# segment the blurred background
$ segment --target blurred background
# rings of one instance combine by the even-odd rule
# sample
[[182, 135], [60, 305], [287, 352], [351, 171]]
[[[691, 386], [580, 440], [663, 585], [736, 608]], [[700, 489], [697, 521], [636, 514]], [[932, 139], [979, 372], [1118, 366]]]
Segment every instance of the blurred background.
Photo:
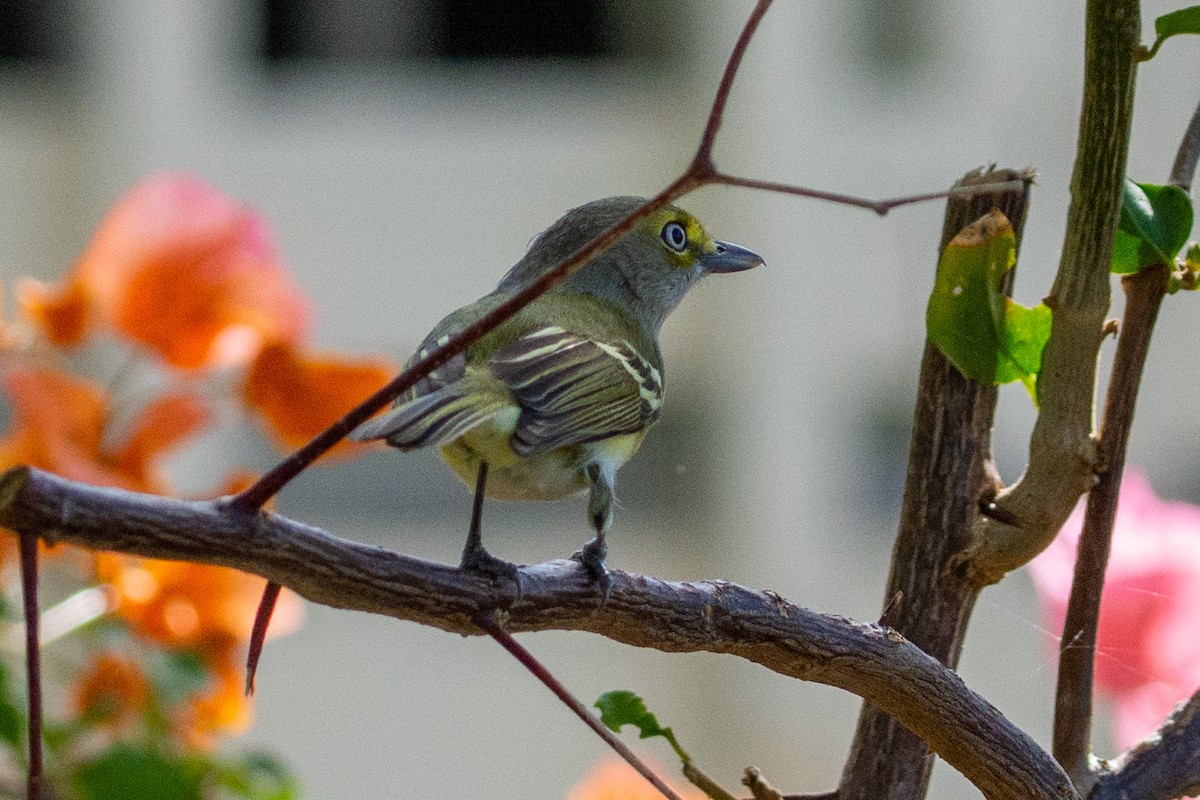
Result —
[[[327, 348], [404, 357], [440, 316], [488, 291], [534, 236], [569, 208], [601, 195], [656, 193], [689, 161], [725, 60], [752, 3], [655, 0], [208, 0], [3, 0], [0, 16], [0, 279], [58, 277], [80, 252], [94, 224], [122, 190], [154, 170], [188, 168], [267, 213], [299, 282], [318, 303], [317, 341]], [[773, 590], [806, 607], [862, 619], [878, 617], [902, 486], [914, 392], [942, 213], [938, 202], [898, 210], [883, 219], [857, 209], [743, 190], [708, 188], [683, 201], [716, 235], [759, 251], [766, 268], [710, 280], [685, 301], [663, 331], [669, 388], [663, 420], [619, 478], [621, 504], [610, 540], [610, 565], [677, 580], [717, 577]], [[875, 198], [942, 190], [969, 169], [990, 163], [1038, 169], [1015, 295], [1033, 305], [1051, 286], [1064, 222], [1081, 84], [1083, 4], [916, 0], [779, 1], [767, 16], [737, 80], [715, 154], [727, 171]], [[422, 797], [559, 798], [606, 749], [497, 646], [387, 619], [310, 607], [306, 627], [266, 649], [251, 742], [275, 749], [301, 774], [307, 797]], [[658, 654], [568, 632], [521, 637], [586, 702], [615, 687], [637, 690], [711, 775], [732, 786], [750, 763], [787, 791], [827, 791], [837, 784], [860, 703], [840, 690], [789, 680], [732, 657]], [[281, 497], [280, 510], [343, 536], [438, 560], [456, 561], [467, 526], [470, 494], [432, 454], [380, 454], [308, 472]], [[1026, 574], [1020, 571], [983, 595], [962, 657], [964, 679], [1042, 742], [1048, 744], [1054, 665]], [[1200, 432], [1176, 422], [1197, 416], [1192, 297], [1167, 302], [1150, 360], [1130, 455], [1166, 496], [1200, 500]], [[1140, 73], [1130, 176], [1162, 182], [1197, 96], [1197, 43], [1173, 39]], [[540, 505], [488, 504], [484, 527], [491, 552], [522, 563], [568, 555], [587, 538], [583, 499]], [[210, 437], [173, 465], [181, 489], [209, 489], [231, 460], [266, 469], [275, 456], [257, 433], [238, 429]], [[1007, 481], [1021, 473], [1034, 408], [1022, 388], [1005, 387], [996, 426], [996, 454]], [[934, 797], [975, 796], [964, 779], [942, 764], [935, 771]], [[1179, 2], [1145, 2], [1146, 42], [1156, 17]], [[670, 764], [666, 747], [641, 748]]]

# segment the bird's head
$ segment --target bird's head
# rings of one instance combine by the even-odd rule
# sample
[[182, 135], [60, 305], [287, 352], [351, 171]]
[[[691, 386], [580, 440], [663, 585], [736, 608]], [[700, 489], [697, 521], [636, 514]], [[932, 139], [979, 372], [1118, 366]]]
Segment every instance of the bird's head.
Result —
[[[763, 264], [762, 258], [744, 247], [712, 238], [695, 216], [677, 206], [667, 205], [635, 224], [635, 228], [564, 281], [556, 291], [586, 293], [604, 298], [627, 310], [651, 332], [656, 334], [668, 314], [676, 307], [689, 288], [706, 274], [742, 271]], [[525, 256], [516, 264], [500, 284], [501, 290], [514, 290], [549, 270], [644, 203], [644, 197], [610, 197], [573, 208], [536, 239]]]

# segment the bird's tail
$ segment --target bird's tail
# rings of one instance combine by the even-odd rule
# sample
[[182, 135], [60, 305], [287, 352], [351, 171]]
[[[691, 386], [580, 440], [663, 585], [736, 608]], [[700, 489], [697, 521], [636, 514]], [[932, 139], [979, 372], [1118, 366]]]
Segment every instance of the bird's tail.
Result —
[[448, 444], [474, 428], [492, 419], [499, 413], [512, 406], [512, 400], [497, 394], [482, 392], [463, 392], [461, 386], [456, 383], [399, 405], [382, 415], [367, 421], [349, 434], [351, 441], [367, 441], [381, 439], [403, 450], [408, 450]]

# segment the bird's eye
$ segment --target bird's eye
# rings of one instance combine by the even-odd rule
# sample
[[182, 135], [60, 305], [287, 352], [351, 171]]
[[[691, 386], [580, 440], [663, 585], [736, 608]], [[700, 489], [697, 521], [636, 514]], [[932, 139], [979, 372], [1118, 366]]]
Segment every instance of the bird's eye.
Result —
[[682, 252], [686, 250], [688, 243], [688, 239], [686, 230], [682, 224], [676, 221], [669, 221], [662, 229], [660, 236], [663, 242], [671, 249], [677, 252]]

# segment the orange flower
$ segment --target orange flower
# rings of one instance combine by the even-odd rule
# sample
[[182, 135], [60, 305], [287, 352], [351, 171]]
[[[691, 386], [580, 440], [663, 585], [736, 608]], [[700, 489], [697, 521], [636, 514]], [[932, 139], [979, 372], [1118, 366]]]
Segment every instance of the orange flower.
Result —
[[[568, 800], [662, 800], [662, 794], [626, 762], [615, 758], [611, 758], [594, 765], [587, 773], [582, 780], [574, 786], [568, 794]], [[684, 791], [676, 789], [676, 793], [688, 800], [703, 800], [704, 794], [690, 787]]]
[[210, 663], [213, 682], [207, 691], [193, 695], [177, 716], [175, 722], [181, 736], [188, 747], [203, 749], [213, 748], [220, 736], [242, 733], [248, 728], [253, 719], [252, 699], [245, 694], [242, 658], [236, 657], [235, 651], [230, 651], [218, 659]]
[[[303, 445], [384, 384], [395, 372], [394, 366], [383, 360], [352, 360], [331, 356], [309, 356], [282, 342], [276, 342], [263, 349], [247, 374], [244, 392], [246, 402], [262, 414], [269, 429], [282, 446], [290, 449]], [[358, 445], [342, 441], [332, 452], [345, 453]]]
[[159, 468], [158, 460], [182, 441], [205, 426], [209, 418], [208, 409], [197, 396], [186, 394], [164, 394], [145, 407], [132, 422], [122, 445], [109, 454], [109, 460], [115, 470], [134, 484], [142, 486], [144, 491], [155, 491], [165, 494], [167, 481]]
[[19, 281], [16, 286], [17, 303], [25, 315], [46, 337], [52, 345], [67, 347], [79, 344], [85, 337], [91, 324], [91, 309], [85, 288], [79, 280], [71, 280], [59, 286], [49, 286], [33, 279], [26, 278]]
[[101, 653], [80, 676], [71, 691], [71, 706], [77, 715], [91, 719], [102, 725], [116, 729], [127, 728], [136, 723], [147, 706], [150, 695], [150, 684], [137, 663], [131, 659], [117, 653]]
[[[117, 595], [115, 615], [126, 621], [136, 633], [166, 646], [181, 649], [198, 649], [205, 653], [222, 653], [248, 639], [256, 606], [263, 590], [264, 579], [224, 567], [138, 558], [102, 552], [95, 557], [98, 578], [112, 587]], [[303, 609], [296, 595], [284, 592], [279, 599], [270, 633], [280, 635], [296, 630], [301, 621]]]
[[83, 255], [62, 284], [54, 288], [28, 281], [19, 286], [19, 301], [27, 316], [40, 326], [50, 341], [66, 344], [78, 343], [93, 325], [101, 323], [150, 348], [175, 367], [192, 369], [248, 363], [269, 340], [298, 341], [307, 325], [309, 306], [286, 272], [266, 220], [191, 174], [161, 173], [146, 180], [126, 193], [101, 221]]
[[3, 374], [3, 384], [13, 408], [13, 422], [9, 433], [0, 440], [0, 469], [22, 463], [52, 471], [65, 477], [89, 483], [148, 492], [164, 492], [167, 484], [158, 466], [159, 459], [205, 423], [208, 413], [200, 399], [191, 395], [166, 395], [155, 400], [132, 421], [126, 440], [116, 446], [106, 443], [105, 429], [110, 413], [107, 395], [97, 384], [53, 369], [27, 367], [10, 369]]

